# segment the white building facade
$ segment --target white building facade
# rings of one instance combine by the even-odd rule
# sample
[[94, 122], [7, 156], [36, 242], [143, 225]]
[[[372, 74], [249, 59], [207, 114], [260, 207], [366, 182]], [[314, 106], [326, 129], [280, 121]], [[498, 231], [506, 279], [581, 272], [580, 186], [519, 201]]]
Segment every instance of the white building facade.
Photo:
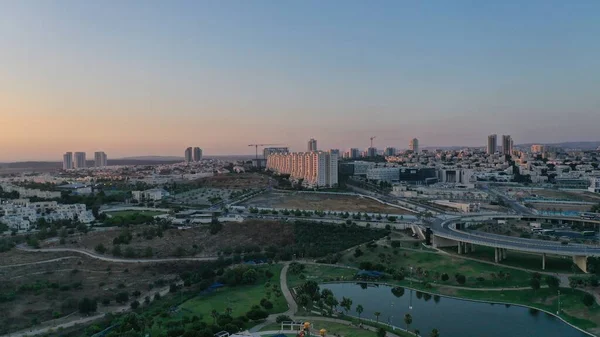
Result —
[[290, 174], [290, 178], [296, 180], [302, 179], [305, 186], [310, 187], [326, 187], [337, 186], [338, 182], [338, 154], [319, 151], [305, 152], [282, 154], [273, 154], [268, 156], [267, 161], [267, 169], [279, 174]]

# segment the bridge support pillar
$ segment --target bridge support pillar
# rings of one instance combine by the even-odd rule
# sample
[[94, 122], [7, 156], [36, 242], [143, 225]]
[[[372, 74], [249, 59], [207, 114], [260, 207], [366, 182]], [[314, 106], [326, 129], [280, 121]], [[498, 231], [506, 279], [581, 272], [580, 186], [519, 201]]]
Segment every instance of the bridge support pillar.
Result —
[[505, 260], [507, 257], [507, 249], [502, 249], [502, 255], [501, 260]]
[[462, 243], [464, 244], [464, 250], [465, 254], [468, 254], [470, 251], [470, 244], [466, 242]]
[[475, 251], [475, 247], [473, 243], [471, 243], [470, 246], [470, 252], [474, 252]]
[[573, 256], [573, 261], [583, 272], [588, 273], [587, 268], [587, 256]]
[[458, 242], [458, 254], [460, 255], [464, 253], [462, 251], [463, 247], [463, 243], [459, 241]]
[[495, 252], [495, 263], [499, 263], [500, 262], [499, 259], [499, 248], [494, 248]]
[[546, 268], [546, 255], [544, 252], [542, 255], [542, 270], [545, 270]]

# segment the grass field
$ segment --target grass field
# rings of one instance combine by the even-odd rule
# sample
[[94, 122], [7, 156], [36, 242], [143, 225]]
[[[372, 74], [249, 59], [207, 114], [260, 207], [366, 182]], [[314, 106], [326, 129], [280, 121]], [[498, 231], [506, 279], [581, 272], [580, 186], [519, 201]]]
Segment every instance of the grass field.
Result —
[[[311, 326], [311, 331], [317, 332], [321, 329], [325, 329], [327, 331], [326, 335], [329, 336], [354, 337], [377, 337], [376, 332], [364, 329], [362, 329], [355, 325], [348, 325], [340, 323], [319, 320], [316, 316], [314, 320], [310, 320]], [[282, 325], [275, 323], [263, 327], [260, 331], [265, 331], [280, 330], [281, 326]], [[399, 336], [403, 337], [408, 336], [413, 336], [405, 333], [399, 330], [394, 331], [394, 333]]]
[[288, 273], [287, 277], [288, 287], [293, 288], [303, 284], [305, 281], [315, 281], [318, 283], [337, 280], [351, 280], [356, 273], [356, 269], [324, 265], [304, 264], [304, 271], [298, 274]]
[[[501, 264], [533, 270], [542, 271], [542, 255], [512, 251], [507, 251], [507, 259], [502, 261]], [[582, 273], [578, 268], [572, 268], [573, 264], [572, 259], [569, 257], [546, 255], [546, 268], [544, 271], [548, 272], [571, 273]], [[479, 259], [493, 262], [495, 254], [493, 247], [476, 246], [474, 252], [471, 252], [465, 255], [466, 257]], [[448, 248], [444, 250], [452, 254], [457, 254], [456, 248]]]
[[149, 216], [154, 216], [158, 215], [165, 214], [165, 212], [159, 211], [138, 210], [137, 210], [128, 210], [124, 211], [106, 212], [107, 215], [112, 216], [116, 216], [114, 217], [120, 216], [124, 217], [129, 216], [136, 214], [141, 214]]
[[262, 298], [266, 298], [273, 303], [273, 308], [267, 311], [270, 313], [279, 313], [287, 310], [287, 304], [283, 295], [273, 290], [273, 286], [276, 286], [279, 290], [280, 280], [281, 265], [274, 265], [260, 268], [268, 268], [274, 275], [269, 282], [270, 286], [264, 284], [268, 281], [264, 278], [259, 280], [253, 285], [233, 287], [226, 287], [207, 295], [200, 295], [185, 302], [180, 307], [182, 310], [198, 316], [208, 323], [212, 323], [211, 311], [215, 310], [220, 313], [224, 313], [227, 308], [231, 308], [232, 312], [231, 317], [237, 317], [243, 315], [250, 310], [253, 305], [259, 305]]
[[[413, 267], [413, 277], [416, 277], [417, 267], [429, 273], [429, 281], [433, 281], [431, 275], [447, 273], [451, 278], [447, 281], [436, 280], [435, 283], [453, 285], [458, 285], [454, 280], [454, 276], [457, 272], [466, 276], [466, 283], [462, 286], [479, 288], [488, 287], [525, 287], [530, 285], [531, 273], [527, 272], [460, 258], [439, 253], [414, 251], [405, 249], [396, 249], [378, 246], [372, 250], [362, 246], [363, 255], [357, 258], [353, 256], [353, 252], [349, 252], [342, 257], [342, 263], [358, 267], [364, 261], [375, 263], [380, 263], [388, 267], [398, 270], [403, 269], [407, 271], [406, 276], [410, 276], [408, 271]], [[497, 276], [500, 272], [510, 274], [509, 278], [500, 279], [491, 275]], [[478, 281], [477, 278], [484, 278]]]
[[[558, 307], [558, 300], [557, 291], [546, 288], [535, 291], [531, 290], [486, 292], [466, 290], [460, 290], [454, 291], [450, 294], [454, 296], [472, 299], [490, 301], [507, 302], [532, 306], [552, 312], [556, 312]], [[565, 288], [561, 288], [560, 304], [562, 312], [561, 317], [567, 321], [583, 329], [590, 330], [594, 333], [599, 333], [598, 328], [600, 325], [600, 307], [597, 303], [590, 308], [586, 308], [583, 304], [581, 300], [584, 294], [582, 291]], [[440, 293], [445, 294], [442, 288]]]

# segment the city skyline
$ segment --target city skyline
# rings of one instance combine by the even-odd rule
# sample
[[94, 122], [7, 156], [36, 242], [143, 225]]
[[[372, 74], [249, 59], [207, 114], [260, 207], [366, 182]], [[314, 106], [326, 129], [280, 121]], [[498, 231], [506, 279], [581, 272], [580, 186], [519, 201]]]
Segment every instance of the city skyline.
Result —
[[423, 141], [419, 146], [486, 146], [481, 140], [491, 133], [509, 134], [520, 143], [548, 143], [597, 140], [600, 103], [597, 80], [600, 76], [600, 47], [595, 41], [600, 32], [600, 23], [596, 17], [600, 3], [588, 2], [533, 1], [525, 4], [456, 2], [432, 4], [387, 2], [378, 6], [349, 0], [341, 10], [333, 3], [306, 2], [298, 3], [223, 3], [180, 2], [175, 6], [140, 1], [101, 3], [67, 1], [60, 3], [9, 2], [0, 14], [0, 39], [4, 53], [0, 54], [0, 64], [7, 65], [0, 80], [0, 111], [2, 115], [0, 162], [35, 160], [55, 160], [74, 144], [89, 153], [105, 151], [115, 158], [142, 155], [180, 155], [184, 144], [202, 144], [205, 155], [253, 154], [247, 143], [281, 143], [293, 149], [304, 149], [309, 136], [319, 140], [320, 148], [368, 148], [370, 137], [376, 135], [375, 148], [405, 148], [412, 137]]

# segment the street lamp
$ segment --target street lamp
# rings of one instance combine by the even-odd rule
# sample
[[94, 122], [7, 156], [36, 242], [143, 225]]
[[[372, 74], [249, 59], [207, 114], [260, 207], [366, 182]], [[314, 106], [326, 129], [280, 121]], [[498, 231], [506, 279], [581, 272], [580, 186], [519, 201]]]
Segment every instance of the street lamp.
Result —
[[558, 304], [557, 315], [561, 316], [560, 315], [560, 288], [558, 291]]

